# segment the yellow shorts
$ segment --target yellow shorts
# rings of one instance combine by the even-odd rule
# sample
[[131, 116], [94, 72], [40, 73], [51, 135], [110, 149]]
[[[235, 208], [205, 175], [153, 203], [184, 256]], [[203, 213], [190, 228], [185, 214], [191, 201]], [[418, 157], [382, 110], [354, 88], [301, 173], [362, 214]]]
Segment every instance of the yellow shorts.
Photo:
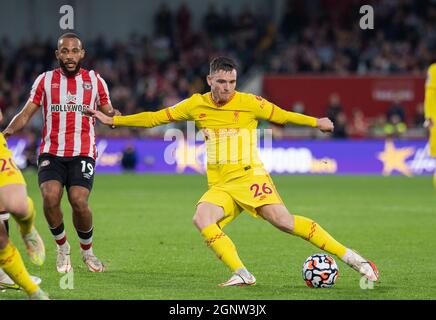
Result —
[[435, 157], [436, 157], [436, 126], [433, 126], [431, 130], [430, 131], [430, 137], [429, 141], [430, 147], [430, 156]]
[[256, 208], [269, 204], [281, 204], [283, 203], [279, 195], [269, 174], [265, 171], [265, 175], [254, 175], [253, 172], [241, 177], [222, 184], [218, 183], [210, 187], [208, 191], [202, 196], [197, 205], [202, 202], [207, 202], [215, 204], [223, 208], [226, 216], [218, 222], [219, 227], [222, 228], [237, 217], [244, 210], [256, 218], [262, 217], [257, 212]]
[[6, 147], [3, 144], [0, 148], [0, 187], [12, 184], [22, 184], [27, 185], [21, 172], [16, 165], [13, 159], [11, 151]]

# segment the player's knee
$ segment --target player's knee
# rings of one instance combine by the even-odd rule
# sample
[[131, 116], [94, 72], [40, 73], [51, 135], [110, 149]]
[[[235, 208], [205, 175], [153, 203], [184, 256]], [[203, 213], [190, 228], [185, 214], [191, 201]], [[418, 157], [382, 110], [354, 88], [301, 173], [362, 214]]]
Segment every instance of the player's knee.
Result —
[[12, 199], [6, 204], [5, 205], [5, 211], [9, 212], [13, 215], [17, 217], [26, 217], [28, 213], [28, 205], [27, 200], [19, 199]]
[[43, 196], [43, 202], [44, 208], [48, 208], [47, 209], [60, 207], [60, 204], [62, 196], [62, 191], [57, 188], [54, 188], [47, 185], [46, 185], [41, 188], [42, 198]]
[[43, 193], [43, 204], [45, 209], [54, 209], [60, 207], [60, 201], [61, 199], [57, 194]]
[[192, 221], [195, 227], [196, 225], [197, 229], [201, 230], [206, 226], [203, 226], [204, 224], [202, 217], [196, 212], [193, 217]]
[[217, 221], [213, 221], [213, 218], [206, 212], [199, 210], [197, 210], [193, 218], [193, 223], [197, 228], [200, 231], [206, 227], [216, 222]]
[[292, 233], [293, 229], [293, 216], [285, 210], [281, 208], [273, 208], [275, 209], [271, 210], [266, 214], [264, 216], [269, 222], [282, 231], [289, 233]]
[[77, 212], [78, 213], [87, 213], [88, 211], [88, 202], [86, 197], [82, 197], [79, 196], [75, 197], [70, 197], [70, 202], [73, 209], [73, 211]]
[[213, 204], [207, 203], [200, 203], [197, 207], [195, 214], [193, 218], [193, 223], [200, 231], [206, 227], [217, 222], [224, 217], [224, 212], [222, 208]]

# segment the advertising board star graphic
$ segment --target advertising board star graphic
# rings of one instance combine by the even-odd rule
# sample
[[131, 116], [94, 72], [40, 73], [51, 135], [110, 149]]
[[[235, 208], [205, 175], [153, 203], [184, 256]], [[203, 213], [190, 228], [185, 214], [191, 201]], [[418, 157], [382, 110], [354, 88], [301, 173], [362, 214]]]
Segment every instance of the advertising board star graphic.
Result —
[[383, 162], [383, 175], [386, 176], [391, 175], [394, 170], [398, 171], [404, 175], [408, 176], [412, 176], [412, 171], [408, 166], [406, 162], [407, 158], [414, 154], [415, 148], [412, 147], [396, 148], [392, 141], [385, 141], [385, 148], [383, 152], [378, 153], [378, 159]]

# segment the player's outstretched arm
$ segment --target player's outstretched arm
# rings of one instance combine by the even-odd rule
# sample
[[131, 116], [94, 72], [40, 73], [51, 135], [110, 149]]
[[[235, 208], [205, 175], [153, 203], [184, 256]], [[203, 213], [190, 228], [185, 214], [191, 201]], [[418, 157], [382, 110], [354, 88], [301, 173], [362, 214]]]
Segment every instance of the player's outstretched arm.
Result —
[[10, 136], [14, 134], [25, 126], [31, 118], [39, 108], [39, 106], [34, 103], [30, 101], [28, 101], [22, 110], [14, 117], [6, 128], [3, 132], [3, 134], [6, 139]]
[[131, 127], [142, 127], [149, 128], [157, 126], [171, 122], [177, 120], [171, 117], [167, 108], [156, 112], [143, 112], [135, 114], [122, 116], [116, 116], [110, 117], [99, 111], [87, 109], [86, 113], [92, 116], [97, 119], [102, 123], [106, 125], [118, 127], [118, 126]]
[[280, 124], [285, 124], [289, 123], [317, 128], [323, 132], [333, 132], [334, 128], [332, 121], [328, 118], [317, 118], [310, 116], [305, 115], [298, 113], [287, 111], [273, 104], [268, 102], [264, 109], [260, 115], [260, 117], [268, 120], [275, 123]]

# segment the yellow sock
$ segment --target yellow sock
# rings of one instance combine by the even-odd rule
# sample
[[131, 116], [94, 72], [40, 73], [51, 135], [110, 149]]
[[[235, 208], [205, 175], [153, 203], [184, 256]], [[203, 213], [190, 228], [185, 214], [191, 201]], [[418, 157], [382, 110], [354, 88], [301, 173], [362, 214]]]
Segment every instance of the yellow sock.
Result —
[[301, 216], [294, 216], [294, 234], [305, 239], [321, 249], [327, 252], [335, 255], [341, 258], [345, 255], [346, 249], [347, 248], [338, 242], [328, 233], [320, 226], [312, 220]]
[[234, 272], [238, 269], [245, 268], [242, 262], [239, 257], [235, 246], [231, 240], [215, 223], [204, 228], [201, 233], [204, 238], [206, 243], [225, 264]]
[[29, 197], [27, 197], [28, 207], [28, 213], [26, 217], [22, 218], [18, 218], [14, 216], [15, 219], [20, 228], [20, 232], [23, 236], [31, 232], [34, 222], [36, 214], [36, 213], [32, 199]]
[[0, 249], [0, 266], [9, 276], [12, 280], [22, 288], [29, 296], [35, 292], [39, 289], [38, 285], [34, 284], [29, 275], [25, 267], [20, 254], [14, 245], [10, 241], [4, 249]]

